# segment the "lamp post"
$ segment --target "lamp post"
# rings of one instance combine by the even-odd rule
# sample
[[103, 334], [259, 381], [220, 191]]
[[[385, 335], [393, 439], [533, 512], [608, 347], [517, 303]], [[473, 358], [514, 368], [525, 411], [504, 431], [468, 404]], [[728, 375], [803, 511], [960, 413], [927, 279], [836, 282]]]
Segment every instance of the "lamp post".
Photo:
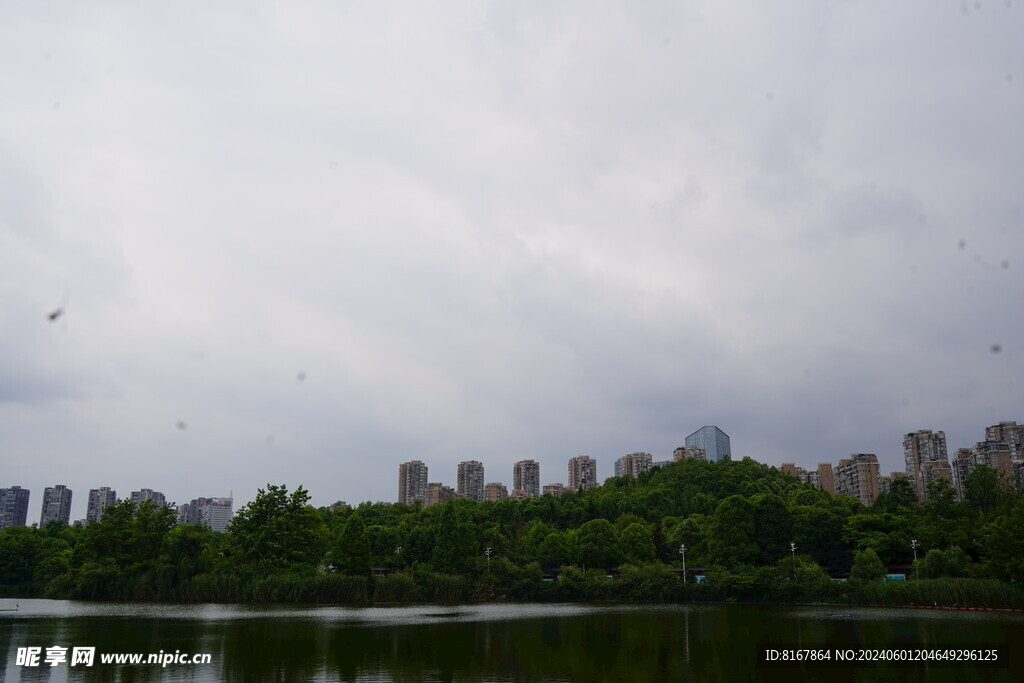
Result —
[[487, 570], [489, 574], [490, 558], [492, 553], [492, 549], [488, 546], [485, 551], [485, 554], [487, 558]]
[[681, 555], [682, 559], [683, 576], [684, 580], [684, 584], [687, 583], [686, 564], [685, 554], [686, 550], [686, 545], [681, 543], [679, 551]]
[[792, 572], [793, 579], [795, 582], [795, 567], [796, 569], [795, 560], [795, 554], [796, 546], [794, 541], [790, 543], [791, 556]]
[[916, 539], [911, 539], [911, 547], [913, 552], [914, 558], [914, 569], [915, 577], [918, 577], [918, 569], [916, 565], [917, 559], [916, 549], [919, 545]]

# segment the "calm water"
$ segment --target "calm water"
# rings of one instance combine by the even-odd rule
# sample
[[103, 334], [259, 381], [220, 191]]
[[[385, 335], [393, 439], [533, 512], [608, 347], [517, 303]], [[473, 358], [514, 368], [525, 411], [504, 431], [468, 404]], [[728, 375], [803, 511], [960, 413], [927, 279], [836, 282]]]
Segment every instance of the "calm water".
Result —
[[[0, 672], [7, 680], [214, 681], [620, 681], [859, 680], [865, 681], [1024, 680], [1024, 657], [1010, 649], [1024, 650], [1024, 614], [820, 607], [761, 607], [736, 605], [616, 606], [521, 604], [355, 608], [274, 606], [118, 604], [39, 600], [0, 600], [0, 610], [19, 604], [18, 612], [0, 611]], [[913, 664], [903, 665], [830, 664], [815, 666], [762, 663], [764, 649], [772, 646], [850, 648], [870, 646], [999, 648], [1001, 661], [994, 665]], [[18, 647], [54, 647], [95, 646], [95, 666], [18, 667], [16, 655]], [[157, 653], [210, 653], [211, 664], [101, 664], [100, 653]]]

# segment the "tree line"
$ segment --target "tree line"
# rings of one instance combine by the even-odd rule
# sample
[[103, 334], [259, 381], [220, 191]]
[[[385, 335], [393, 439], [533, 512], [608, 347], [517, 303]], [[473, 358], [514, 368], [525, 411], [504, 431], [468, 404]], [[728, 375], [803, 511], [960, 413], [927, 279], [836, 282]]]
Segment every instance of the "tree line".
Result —
[[[913, 564], [912, 580], [965, 601], [1014, 602], [1024, 578], [1024, 498], [993, 469], [978, 466], [966, 481], [961, 502], [945, 479], [930, 485], [928, 501], [918, 501], [908, 481], [898, 480], [868, 508], [853, 498], [828, 494], [760, 462], [727, 460], [716, 462], [681, 460], [631, 478], [617, 476], [596, 489], [514, 501], [482, 502], [459, 500], [433, 506], [365, 502], [351, 509], [312, 508], [307, 490], [270, 484], [237, 513], [224, 534], [200, 525], [177, 524], [173, 509], [123, 500], [108, 508], [101, 520], [81, 528], [51, 522], [45, 528], [19, 527], [0, 530], [0, 590], [7, 594], [89, 599], [350, 602], [464, 599], [689, 599], [838, 600], [857, 596], [885, 601], [878, 593], [910, 589], [880, 587], [888, 565]], [[680, 573], [683, 546], [690, 582], [683, 583]], [[709, 579], [706, 584], [693, 584], [694, 567]], [[385, 576], [374, 575], [374, 567], [388, 570]], [[848, 585], [831, 580], [849, 575]]]

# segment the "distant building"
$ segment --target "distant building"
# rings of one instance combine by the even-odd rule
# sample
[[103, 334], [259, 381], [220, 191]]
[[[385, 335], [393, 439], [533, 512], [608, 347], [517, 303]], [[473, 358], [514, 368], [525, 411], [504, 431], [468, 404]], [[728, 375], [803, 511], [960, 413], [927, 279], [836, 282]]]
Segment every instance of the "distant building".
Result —
[[565, 486], [560, 483], [551, 483], [553, 484], [544, 485], [542, 491], [543, 495], [561, 496], [565, 491]]
[[233, 498], [229, 497], [200, 497], [187, 504], [177, 507], [179, 523], [186, 524], [203, 524], [209, 527], [212, 531], [221, 533], [226, 531], [233, 514]]
[[523, 500], [529, 497], [528, 493], [523, 489], [513, 489], [509, 494], [509, 500]]
[[815, 470], [809, 470], [791, 463], [784, 463], [779, 467], [780, 471], [794, 476], [800, 481], [829, 492], [835, 495], [835, 483], [833, 469], [831, 465], [827, 463], [820, 463]]
[[495, 502], [508, 499], [508, 490], [504, 484], [495, 482], [485, 484], [484, 491], [485, 500]]
[[952, 465], [953, 475], [953, 483], [958, 496], [962, 501], [964, 494], [964, 483], [977, 466], [984, 466], [992, 468], [998, 471], [1001, 478], [1008, 483], [1015, 484], [1014, 470], [1010, 447], [1005, 441], [985, 441], [977, 443], [973, 448], [961, 448], [956, 451]]
[[831, 464], [827, 463], [819, 463], [817, 467], [818, 477], [818, 485], [822, 490], [834, 495], [836, 492], [836, 487], [834, 470]]
[[921, 430], [904, 435], [904, 453], [907, 472], [919, 500], [926, 501], [928, 496], [927, 484], [940, 478], [952, 479], [952, 471], [948, 457], [945, 432], [940, 431]]
[[422, 505], [426, 507], [447, 502], [456, 498], [460, 497], [457, 491], [441, 483], [428, 483], [426, 487], [425, 497]]
[[332, 504], [329, 509], [333, 512], [337, 513], [351, 509], [348, 503], [344, 501], [339, 500]]
[[531, 459], [518, 461], [514, 464], [513, 473], [513, 488], [525, 490], [530, 497], [538, 497], [540, 493], [539, 463]]
[[86, 524], [92, 523], [100, 520], [105, 510], [117, 502], [117, 492], [109, 487], [101, 487], [96, 489], [90, 489], [87, 505]]
[[585, 455], [581, 455], [569, 459], [568, 464], [568, 488], [572, 491], [579, 491], [594, 488], [598, 486], [597, 480], [596, 461]]
[[835, 470], [836, 493], [856, 498], [866, 505], [871, 505], [878, 497], [878, 487], [879, 475], [877, 458], [875, 454], [854, 454], [848, 459], [840, 460]]
[[985, 433], [985, 441], [1000, 442], [1006, 443], [1010, 454], [1011, 461], [1019, 461], [1024, 460], [1024, 425], [1019, 425], [1014, 421], [1003, 421], [995, 425], [986, 428]]
[[706, 454], [706, 459], [710, 461], [720, 461], [726, 456], [731, 454], [731, 448], [730, 437], [715, 425], [705, 426], [686, 437], [685, 442], [686, 446], [695, 446], [704, 450]]
[[672, 464], [675, 460], [660, 460], [658, 461], [653, 461], [651, 467], [653, 468], [658, 467], [658, 468], [667, 466]]
[[201, 517], [213, 532], [226, 532], [233, 515], [233, 498], [229, 497], [215, 497], [209, 499], [205, 508], [201, 512]]
[[652, 465], [652, 458], [651, 454], [642, 452], [634, 452], [621, 457], [615, 461], [614, 470], [616, 476], [627, 476], [635, 479], [642, 472], [649, 471]]
[[146, 500], [151, 501], [157, 507], [164, 507], [166, 504], [166, 499], [163, 493], [144, 488], [139, 491], [133, 491], [131, 494], [131, 501], [137, 506]]
[[53, 487], [47, 487], [44, 491], [40, 521], [40, 528], [52, 521], [58, 521], [65, 524], [69, 524], [72, 499], [72, 491], [64, 485], [59, 484]]
[[472, 460], [459, 463], [457, 473], [457, 491], [461, 497], [479, 502], [483, 501], [484, 497], [484, 467], [482, 463], [478, 461]]
[[427, 466], [419, 460], [399, 464], [399, 489], [398, 502], [412, 505], [415, 500], [419, 500], [425, 503], [428, 472]]
[[673, 454], [675, 460], [693, 459], [700, 460], [707, 460], [707, 452], [701, 447], [691, 445], [689, 446], [681, 446], [674, 449]]
[[14, 486], [0, 489], [0, 529], [26, 525], [30, 491], [19, 486]]

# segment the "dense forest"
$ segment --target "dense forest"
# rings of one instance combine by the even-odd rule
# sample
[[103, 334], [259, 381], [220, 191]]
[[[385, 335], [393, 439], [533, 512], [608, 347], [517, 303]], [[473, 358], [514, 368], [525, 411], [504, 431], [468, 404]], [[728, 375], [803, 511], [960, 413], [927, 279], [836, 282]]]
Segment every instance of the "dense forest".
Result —
[[[715, 462], [682, 460], [632, 478], [612, 478], [599, 488], [565, 495], [480, 503], [460, 499], [428, 508], [390, 503], [364, 503], [353, 509], [312, 508], [306, 490], [270, 484], [236, 514], [226, 533], [214, 533], [202, 525], [177, 525], [173, 509], [123, 500], [108, 508], [100, 521], [81, 528], [52, 523], [43, 528], [19, 527], [0, 530], [0, 590], [6, 595], [88, 599], [196, 601], [385, 602], [427, 600], [725, 600], [814, 601], [1024, 607], [1024, 498], [993, 469], [978, 467], [965, 482], [962, 502], [944, 479], [931, 486], [928, 501], [919, 503], [907, 481], [899, 480], [869, 508], [849, 497], [831, 495], [754, 460]], [[887, 565], [913, 565], [908, 581], [886, 581]], [[688, 572], [684, 583], [681, 568], [683, 545]]]

